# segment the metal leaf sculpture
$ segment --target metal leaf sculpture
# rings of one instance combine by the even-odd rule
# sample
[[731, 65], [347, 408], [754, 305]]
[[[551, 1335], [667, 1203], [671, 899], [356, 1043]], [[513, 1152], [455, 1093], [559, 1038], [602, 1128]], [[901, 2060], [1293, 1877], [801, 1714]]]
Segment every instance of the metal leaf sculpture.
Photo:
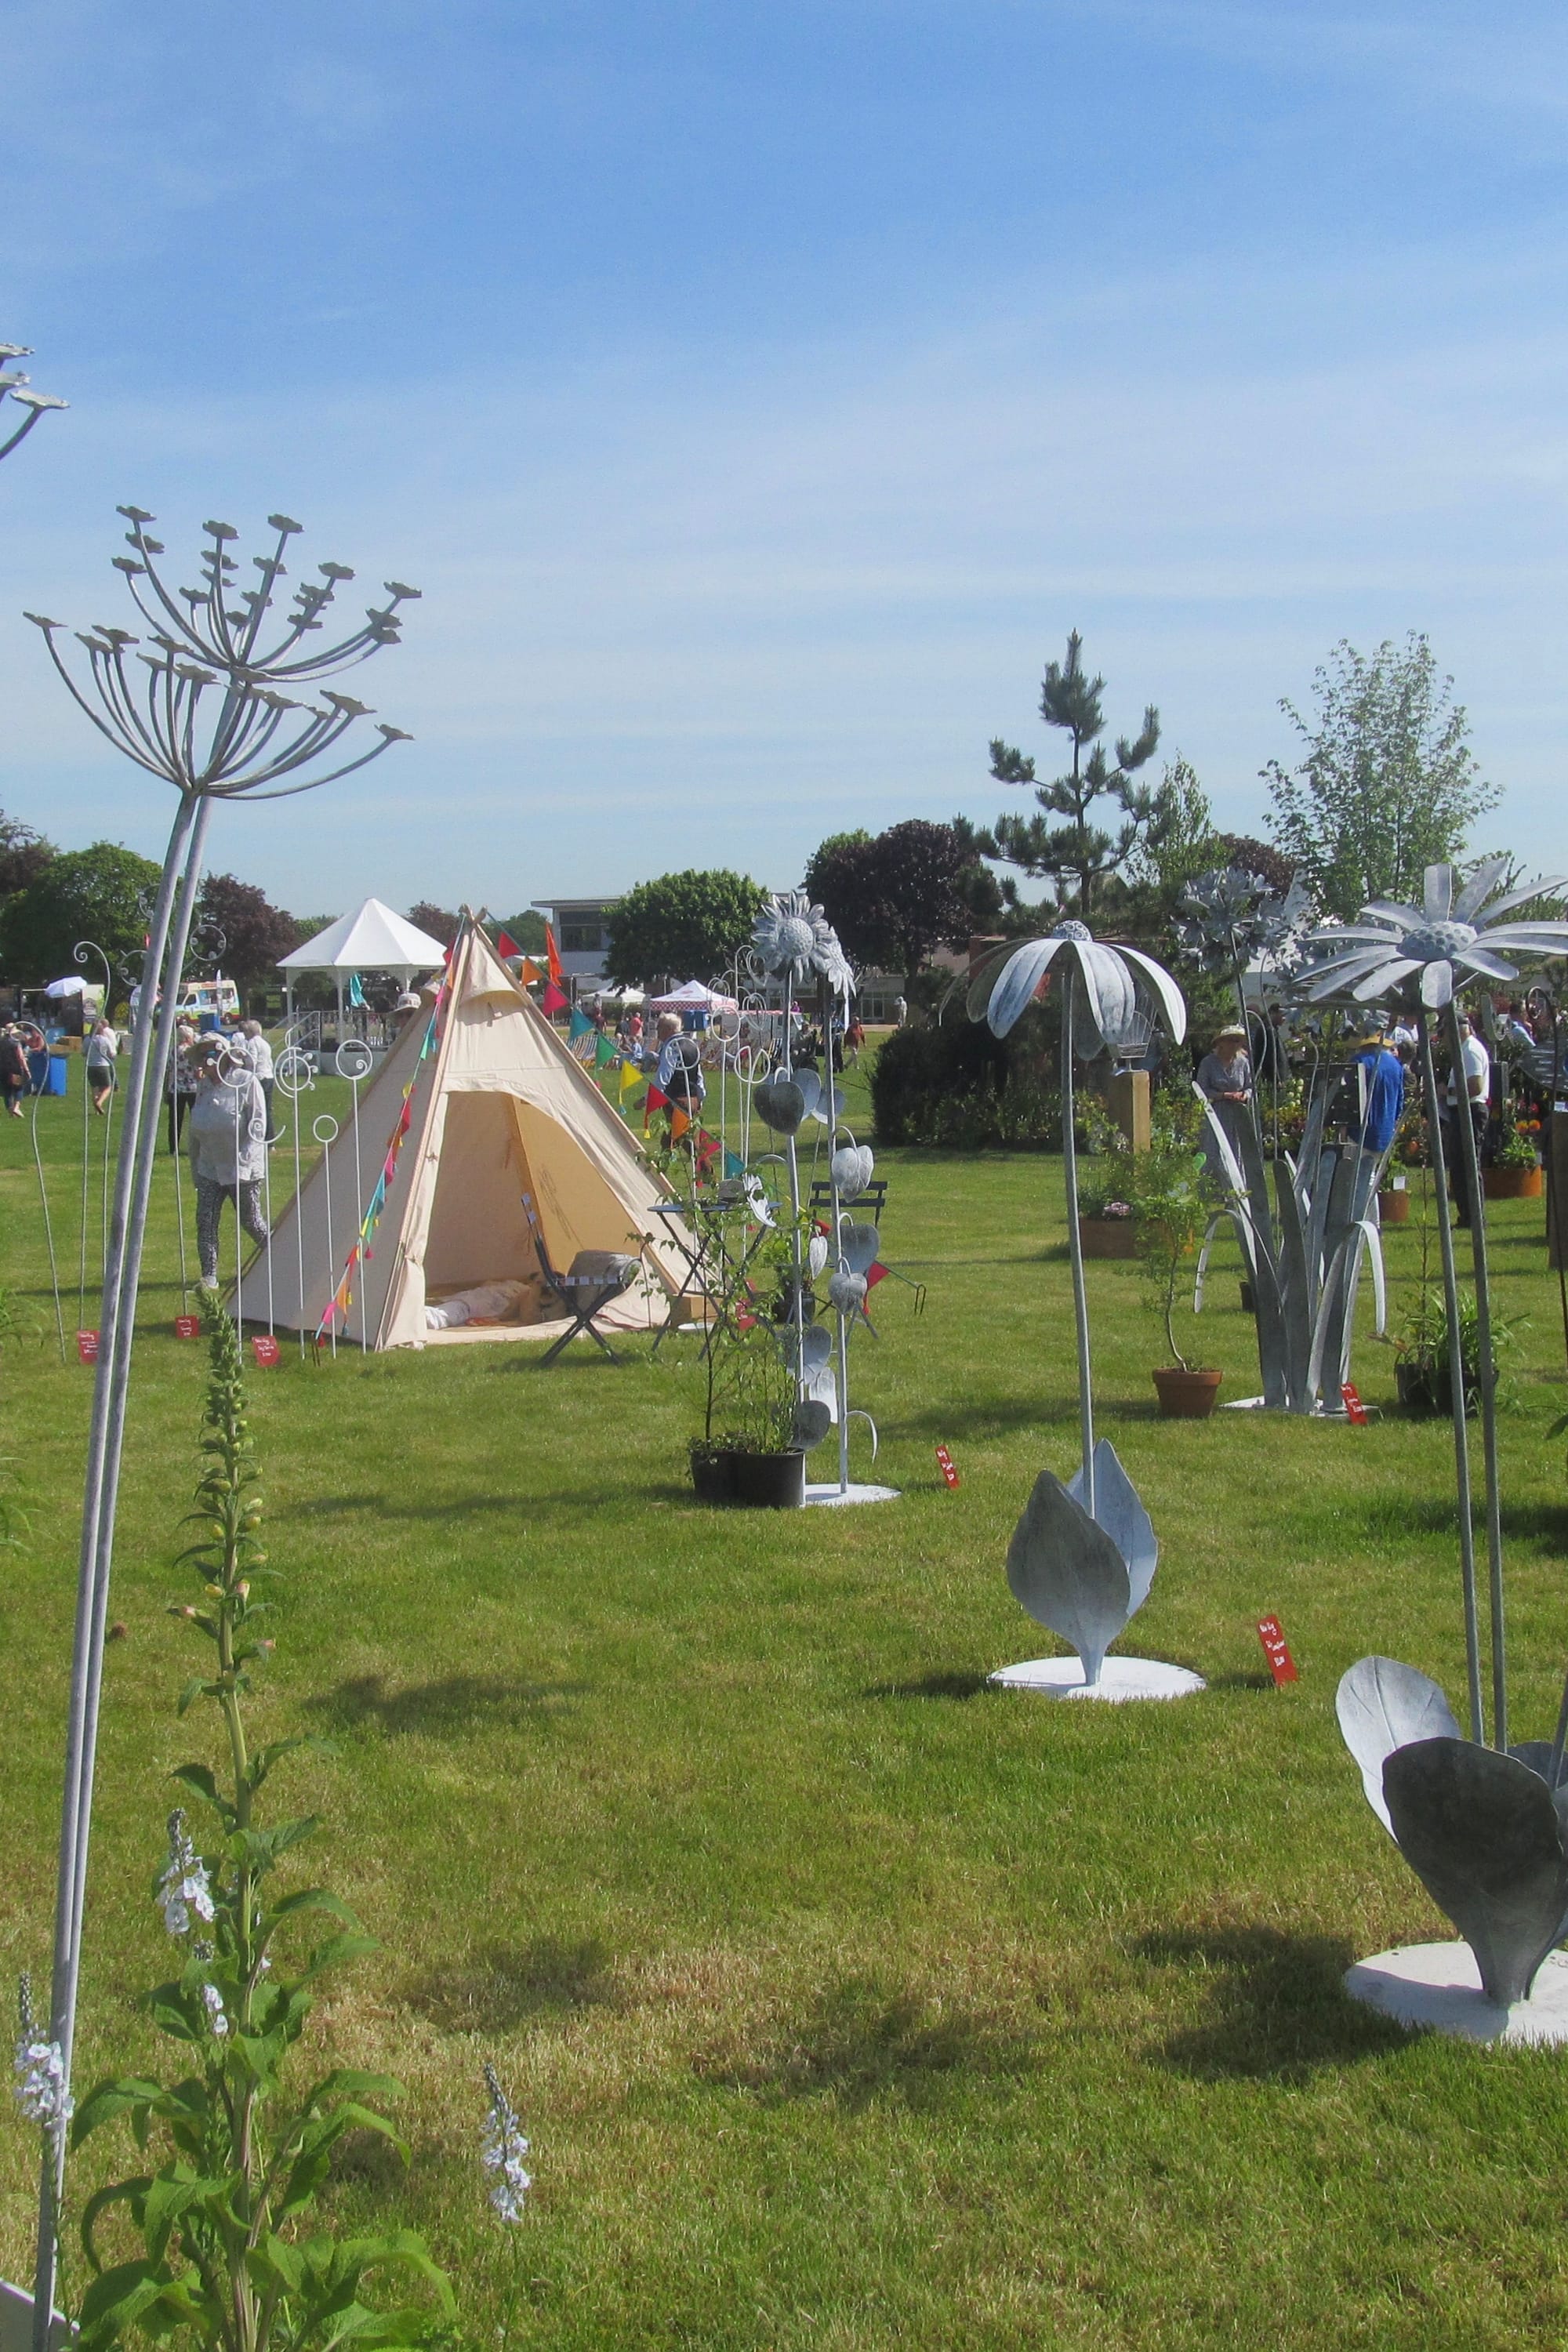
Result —
[[850, 1273], [865, 1276], [876, 1262], [880, 1245], [879, 1230], [874, 1223], [858, 1222], [846, 1215], [840, 1218], [838, 1229], [839, 1255], [844, 1267]]
[[1532, 1741], [1505, 1754], [1463, 1738], [1441, 1687], [1419, 1671], [1384, 1657], [1363, 1659], [1342, 1678], [1335, 1704], [1342, 1732], [1359, 1768], [1369, 1801], [1428, 1891], [1473, 1952], [1485, 1996], [1501, 2008], [1528, 1998], [1542, 1962], [1568, 1932], [1568, 1787], [1561, 1786], [1562, 1746]]
[[753, 1106], [767, 1126], [774, 1132], [787, 1138], [795, 1136], [807, 1115], [806, 1098], [803, 1087], [792, 1077], [768, 1079], [755, 1087], [752, 1097]]
[[802, 1095], [805, 1106], [804, 1117], [826, 1124], [830, 1115], [835, 1122], [843, 1115], [846, 1099], [841, 1089], [833, 1087], [830, 1094], [817, 1072], [808, 1067], [795, 1073], [795, 1082]]
[[830, 1161], [831, 1177], [842, 1199], [852, 1200], [863, 1193], [872, 1179], [875, 1164], [874, 1155], [869, 1147], [848, 1145], [841, 1147], [832, 1154]]
[[1107, 1650], [1148, 1597], [1158, 1553], [1152, 1527], [1109, 1442], [1101, 1439], [1096, 1450], [1096, 1502], [1110, 1524], [1090, 1517], [1075, 1491], [1079, 1480], [1065, 1485], [1049, 1472], [1041, 1472], [1008, 1548], [1007, 1574], [1010, 1589], [1025, 1611], [1068, 1643], [1081, 1659], [1087, 1686], [1099, 1684]]

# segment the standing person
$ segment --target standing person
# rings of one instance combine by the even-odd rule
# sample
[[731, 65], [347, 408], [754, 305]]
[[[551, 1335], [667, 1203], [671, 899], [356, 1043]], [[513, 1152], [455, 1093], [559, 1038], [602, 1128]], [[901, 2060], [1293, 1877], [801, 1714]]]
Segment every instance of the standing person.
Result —
[[92, 1098], [94, 1115], [105, 1116], [116, 1084], [115, 1062], [121, 1047], [118, 1034], [107, 1019], [100, 1018], [94, 1024], [88, 1037], [85, 1051], [85, 1076]]
[[26, 1053], [17, 1026], [12, 1022], [0, 1032], [0, 1096], [9, 1115], [20, 1118], [24, 1117], [23, 1099], [29, 1083], [29, 1070]]
[[272, 1050], [260, 1021], [249, 1018], [243, 1025], [243, 1043], [247, 1057], [262, 1090], [267, 1114], [267, 1142], [270, 1144], [277, 1140], [274, 1108], [275, 1074]]
[[858, 1056], [865, 1041], [864, 1026], [858, 1013], [850, 1021], [844, 1034], [844, 1066], [852, 1068], [858, 1067]]
[[1392, 1143], [1403, 1112], [1405, 1097], [1405, 1071], [1400, 1059], [1389, 1047], [1381, 1032], [1374, 1031], [1367, 1036], [1353, 1059], [1365, 1076], [1365, 1107], [1361, 1137], [1363, 1148], [1370, 1153], [1380, 1157]]
[[[1457, 1207], [1457, 1223], [1462, 1227], [1470, 1227], [1479, 1209], [1469, 1186], [1468, 1157], [1459, 1144], [1458, 1119], [1462, 1112], [1458, 1072], [1451, 1066], [1445, 1093], [1441, 1122], [1450, 1187]], [[1461, 1013], [1458, 1019], [1464, 1094], [1479, 1154], [1489, 1110], [1491, 1058], [1482, 1039], [1476, 1034], [1468, 1016]]]
[[[1195, 1075], [1196, 1087], [1211, 1105], [1223, 1132], [1235, 1149], [1240, 1121], [1252, 1097], [1253, 1080], [1246, 1030], [1234, 1023], [1221, 1029], [1215, 1036], [1210, 1052], [1202, 1058]], [[1226, 1182], [1219, 1149], [1212, 1126], [1205, 1124], [1203, 1146], [1207, 1173], [1217, 1181]]]
[[896, 1025], [900, 1028], [906, 1024], [908, 1011], [908, 1003], [904, 995], [900, 994], [892, 1001]]
[[182, 1019], [176, 1025], [167, 1080], [169, 1154], [173, 1158], [180, 1149], [184, 1123], [195, 1095], [197, 1080], [195, 1053], [198, 1035], [193, 1024]]
[[658, 1054], [654, 1081], [670, 1100], [671, 1108], [682, 1109], [695, 1125], [705, 1096], [705, 1084], [700, 1068], [700, 1049], [694, 1037], [683, 1034], [679, 1017], [672, 1013], [659, 1015], [658, 1024]]
[[267, 1108], [261, 1087], [250, 1063], [216, 1038], [198, 1057], [196, 1087], [189, 1113], [189, 1148], [196, 1200], [196, 1233], [201, 1289], [216, 1290], [222, 1204], [226, 1199], [234, 1202], [239, 1225], [256, 1243], [267, 1242], [269, 1232], [261, 1210], [260, 1189], [266, 1164]]

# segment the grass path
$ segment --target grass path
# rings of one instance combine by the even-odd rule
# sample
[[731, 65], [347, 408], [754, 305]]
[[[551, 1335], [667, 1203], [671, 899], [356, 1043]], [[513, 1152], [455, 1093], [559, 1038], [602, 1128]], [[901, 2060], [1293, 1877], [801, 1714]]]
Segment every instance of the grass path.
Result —
[[[1258, 2347], [1461, 2352], [1561, 2345], [1568, 2317], [1563, 2061], [1405, 2038], [1345, 2001], [1339, 1975], [1353, 1956], [1442, 1929], [1367, 1808], [1331, 1719], [1335, 1679], [1358, 1654], [1386, 1649], [1463, 1688], [1447, 1428], [1389, 1415], [1363, 1431], [1233, 1414], [1191, 1428], [1152, 1415], [1156, 1328], [1131, 1267], [1091, 1267], [1102, 1419], [1155, 1518], [1163, 1564], [1134, 1645], [1202, 1669], [1210, 1692], [1173, 1709], [1061, 1707], [984, 1686], [988, 1668], [1051, 1645], [1011, 1602], [1000, 1562], [1032, 1475], [1073, 1461], [1070, 1311], [1058, 1162], [886, 1153], [888, 1255], [930, 1285], [925, 1316], [889, 1285], [859, 1373], [901, 1501], [874, 1511], [750, 1517], [697, 1509], [681, 1475], [700, 1393], [694, 1345], [616, 1368], [574, 1354], [550, 1375], [511, 1346], [282, 1365], [253, 1383], [281, 1598], [263, 1721], [329, 1733], [332, 1751], [291, 1766], [288, 1797], [323, 1813], [313, 1869], [351, 1896], [384, 1948], [343, 1980], [319, 2021], [333, 2052], [404, 2075], [413, 2173], [351, 2153], [333, 2194], [341, 2214], [395, 2215], [426, 2231], [458, 2282], [465, 2344], [563, 2347]], [[205, 1356], [173, 1339], [169, 1202], [160, 1196], [138, 1348], [100, 1756], [80, 2078], [151, 2054], [136, 2000], [167, 1951], [151, 1901], [171, 1767], [206, 1738], [172, 1711], [189, 1656], [169, 1617]], [[0, 1359], [5, 1438], [32, 1495], [33, 1545], [0, 1566], [5, 1682], [0, 1975], [46, 1964], [87, 1372], [13, 1343]], [[1563, 1447], [1543, 1438], [1561, 1400], [1562, 1330], [1533, 1203], [1495, 1215], [1504, 1309], [1528, 1318], [1504, 1440], [1516, 1737], [1549, 1732], [1568, 1647]], [[533, 2135], [537, 2186], [525, 2227], [508, 2236], [485, 2211], [477, 2154], [484, 2057], [498, 2063]], [[41, 1235], [25, 1129], [0, 1122], [0, 1277], [42, 1301]], [[8, 2105], [0, 2126], [0, 2268], [25, 2276], [34, 2147]], [[1205, 1346], [1237, 1395], [1257, 1385], [1231, 1256], [1212, 1288]], [[1253, 1625], [1279, 1612], [1303, 1678], [1270, 1688]], [[75, 1200], [75, 1104], [43, 1108], [63, 1200]], [[1369, 1402], [1392, 1402], [1392, 1354], [1364, 1337], [1355, 1369]], [[1395, 1309], [1413, 1286], [1415, 1238], [1391, 1237]], [[931, 1451], [951, 1444], [963, 1484], [948, 1494]]]

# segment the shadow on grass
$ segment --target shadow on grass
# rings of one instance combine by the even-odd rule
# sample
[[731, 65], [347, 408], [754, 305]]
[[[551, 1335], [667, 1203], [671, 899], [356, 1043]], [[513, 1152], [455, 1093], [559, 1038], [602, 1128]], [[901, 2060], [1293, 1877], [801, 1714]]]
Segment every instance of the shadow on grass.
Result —
[[[1458, 1526], [1458, 1511], [1453, 1496], [1378, 1496], [1358, 1504], [1349, 1498], [1340, 1506], [1339, 1516], [1342, 1521], [1359, 1522], [1361, 1533], [1369, 1540], [1387, 1539], [1411, 1534], [1455, 1536]], [[1538, 1541], [1555, 1550], [1568, 1549], [1568, 1504], [1527, 1501], [1512, 1504], [1504, 1497], [1501, 1507], [1501, 1524], [1505, 1538]], [[1478, 1494], [1476, 1521], [1478, 1530], [1483, 1524]]]
[[1275, 1688], [1272, 1674], [1265, 1670], [1247, 1670], [1208, 1675], [1206, 1679], [1209, 1689], [1215, 1691], [1231, 1690], [1261, 1691]]
[[710, 2053], [696, 2063], [701, 2078], [751, 2095], [768, 2105], [826, 2096], [854, 2113], [889, 2096], [913, 2105], [937, 2095], [944, 2080], [955, 2076], [994, 2079], [1028, 2073], [1037, 2062], [1033, 2038], [927, 1996], [887, 1989], [871, 1979], [854, 1978], [825, 1991], [807, 2013], [794, 2023], [776, 2026], [743, 2049]]
[[1003, 1435], [1013, 1431], [1078, 1423], [1079, 1410], [1076, 1397], [1011, 1397], [991, 1401], [949, 1402], [929, 1411], [898, 1415], [898, 1436], [932, 1438], [945, 1442], [955, 1437], [973, 1439]]
[[1342, 1977], [1355, 1957], [1343, 1939], [1319, 1935], [1296, 1935], [1261, 1926], [1151, 1933], [1132, 1947], [1137, 1956], [1157, 1966], [1179, 1969], [1201, 1979], [1208, 1993], [1209, 2016], [1202, 2022], [1178, 2031], [1155, 2053], [1159, 2063], [1200, 2081], [1244, 2078], [1304, 2084], [1320, 2069], [1371, 2058], [1404, 2045], [1408, 2037], [1401, 2028], [1378, 2017], [1343, 1992]]
[[388, 1736], [419, 1732], [443, 1734], [468, 1728], [521, 1723], [547, 1712], [559, 1711], [591, 1686], [582, 1682], [523, 1683], [495, 1676], [454, 1675], [436, 1682], [389, 1688], [383, 1675], [354, 1677], [305, 1702], [306, 1711], [322, 1719], [331, 1729], [350, 1729], [374, 1721]]
[[990, 1689], [996, 1689], [984, 1671], [968, 1672], [933, 1672], [916, 1681], [885, 1683], [868, 1686], [860, 1695], [868, 1700], [911, 1699], [966, 1701]]
[[480, 1948], [461, 1961], [412, 1979], [403, 1992], [405, 2003], [445, 2033], [477, 2032], [494, 2034], [513, 2031], [539, 2018], [593, 2007], [615, 2009], [625, 2005], [612, 1977], [610, 1953], [597, 1939], [543, 1937], [521, 1947], [496, 1944]]

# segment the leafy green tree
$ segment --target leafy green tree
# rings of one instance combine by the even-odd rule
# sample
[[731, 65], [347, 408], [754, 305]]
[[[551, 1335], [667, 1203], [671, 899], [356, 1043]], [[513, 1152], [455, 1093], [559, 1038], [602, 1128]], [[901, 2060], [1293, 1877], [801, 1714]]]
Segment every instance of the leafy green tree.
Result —
[[[1073, 914], [1090, 921], [1100, 880], [1125, 863], [1159, 819], [1159, 792], [1134, 780], [1156, 751], [1161, 731], [1158, 711], [1149, 705], [1138, 737], [1116, 739], [1114, 764], [1099, 740], [1106, 726], [1101, 701], [1106, 680], [1087, 675], [1081, 661], [1081, 637], [1075, 630], [1069, 636], [1065, 662], [1047, 665], [1039, 709], [1047, 725], [1066, 733], [1071, 744], [1071, 766], [1049, 782], [1039, 780], [1034, 759], [997, 738], [991, 742], [991, 773], [998, 782], [1034, 788], [1039, 813], [1025, 817], [1005, 813], [984, 837], [988, 852], [1034, 876], [1051, 877], [1059, 898], [1067, 883], [1074, 892]], [[1110, 831], [1093, 814], [1100, 802], [1119, 814]]]
[[26, 824], [8, 817], [0, 810], [0, 902], [26, 888], [57, 854], [55, 845]]
[[541, 912], [530, 909], [507, 918], [498, 928], [503, 929], [525, 955], [542, 957], [546, 951], [546, 919]]
[[1151, 890], [1162, 899], [1172, 898], [1188, 882], [1224, 860], [1221, 837], [1215, 829], [1211, 804], [1194, 767], [1180, 754], [1165, 765], [1161, 783], [1154, 792], [1154, 815], [1128, 862], [1127, 879], [1136, 888]]
[[208, 875], [202, 883], [197, 901], [197, 921], [210, 938], [221, 934], [223, 945], [213, 960], [245, 990], [277, 983], [276, 964], [298, 943], [300, 936], [294, 917], [271, 904], [262, 890], [231, 875]]
[[83, 850], [57, 854], [0, 911], [0, 960], [8, 981], [35, 987], [74, 971], [73, 951], [76, 942], [89, 938], [104, 950], [118, 975], [139, 974], [151, 912], [160, 878], [160, 866], [120, 845], [100, 842]]
[[973, 868], [988, 881], [990, 877], [953, 825], [916, 819], [895, 825], [873, 838], [862, 833], [835, 836], [822, 844], [806, 868], [805, 886], [821, 905], [851, 958], [915, 979], [937, 946], [965, 939], [976, 923], [963, 883], [973, 880]]
[[408, 910], [406, 919], [419, 929], [438, 940], [443, 947], [449, 947], [456, 937], [459, 920], [458, 914], [433, 902], [420, 901]]
[[1261, 772], [1272, 802], [1268, 830], [1327, 914], [1351, 919], [1372, 899], [1419, 900], [1424, 866], [1458, 859], [1473, 819], [1497, 804], [1501, 793], [1482, 780], [1468, 743], [1467, 712], [1452, 699], [1453, 678], [1440, 676], [1426, 635], [1410, 633], [1402, 647], [1386, 639], [1369, 659], [1342, 639], [1313, 677], [1314, 711], [1306, 717], [1287, 698], [1279, 705], [1300, 737], [1304, 756], [1289, 772], [1273, 760]]
[[767, 894], [748, 877], [726, 869], [686, 870], [641, 883], [626, 894], [609, 913], [606, 976], [617, 985], [646, 985], [668, 974], [677, 979], [705, 978], [719, 971], [748, 940]]

